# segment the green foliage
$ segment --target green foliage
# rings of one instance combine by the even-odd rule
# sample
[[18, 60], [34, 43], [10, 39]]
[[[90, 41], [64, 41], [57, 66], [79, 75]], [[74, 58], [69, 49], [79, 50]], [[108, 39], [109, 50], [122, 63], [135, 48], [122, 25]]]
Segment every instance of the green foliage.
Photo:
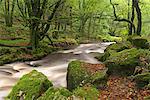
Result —
[[143, 87], [149, 84], [150, 80], [150, 73], [142, 73], [144, 74], [139, 74], [134, 77], [134, 78], [136, 82], [138, 87]]
[[98, 70], [94, 72], [89, 72], [89, 71], [85, 66], [87, 65], [83, 65], [86, 63], [79, 61], [71, 61], [73, 62], [69, 63], [67, 71], [68, 72], [67, 75], [67, 88], [70, 90], [72, 90], [78, 87], [79, 86], [83, 86], [88, 83], [90, 83], [94, 85], [94, 86], [98, 88], [102, 87], [106, 85], [107, 78], [107, 74], [106, 73], [107, 69], [102, 70]]
[[0, 48], [0, 56], [4, 55], [5, 54], [9, 54], [14, 51], [13, 49], [11, 50], [10, 48], [4, 47], [6, 48]]
[[50, 82], [46, 76], [41, 73], [36, 71], [37, 70], [34, 70], [28, 74], [24, 75], [13, 88], [11, 92], [10, 93], [7, 98], [11, 100], [21, 100], [19, 99], [28, 100], [34, 100], [36, 99], [44, 93], [49, 87], [53, 86], [51, 82]]
[[76, 45], [78, 44], [76, 40], [72, 38], [64, 37], [66, 38], [53, 39], [53, 43], [55, 44], [64, 43]]
[[108, 34], [103, 35], [101, 34], [97, 36], [99, 37], [98, 38], [103, 41], [108, 42], [121, 42], [122, 40], [122, 38], [120, 37], [112, 36]]
[[99, 92], [96, 88], [89, 86], [84, 86], [82, 87], [78, 87], [73, 91], [74, 95], [80, 98], [83, 98], [80, 100], [98, 100]]
[[68, 96], [69, 97], [73, 94], [71, 92], [64, 88], [54, 89], [56, 88], [51, 87], [39, 98], [37, 99], [40, 100], [68, 100]]

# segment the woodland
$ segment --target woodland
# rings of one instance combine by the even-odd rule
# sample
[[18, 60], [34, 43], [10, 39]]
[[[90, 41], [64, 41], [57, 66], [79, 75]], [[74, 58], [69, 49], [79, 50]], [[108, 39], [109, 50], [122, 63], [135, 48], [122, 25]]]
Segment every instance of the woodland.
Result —
[[150, 100], [150, 34], [149, 30], [150, 26], [150, 0], [0, 0], [0, 100]]

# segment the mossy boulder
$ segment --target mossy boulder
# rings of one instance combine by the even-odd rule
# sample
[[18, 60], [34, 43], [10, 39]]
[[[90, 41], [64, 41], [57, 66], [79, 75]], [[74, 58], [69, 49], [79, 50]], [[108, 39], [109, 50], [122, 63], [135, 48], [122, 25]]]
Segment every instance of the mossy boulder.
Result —
[[80, 98], [79, 100], [98, 100], [99, 92], [97, 89], [91, 86], [85, 86], [81, 87], [77, 87], [73, 92], [74, 96]]
[[116, 53], [117, 53], [117, 52], [113, 50], [108, 50], [110, 51], [106, 51], [105, 53], [100, 54], [97, 56], [95, 58], [102, 62], [106, 61], [110, 56]]
[[147, 86], [150, 82], [150, 73], [142, 73], [144, 74], [139, 74], [134, 77], [134, 79], [136, 82], [138, 87], [142, 87]]
[[134, 73], [135, 67], [139, 65], [139, 58], [141, 51], [135, 48], [131, 48], [133, 49], [127, 49], [120, 52], [116, 53], [112, 55], [104, 62], [106, 66], [107, 68], [108, 66], [108, 72], [109, 74], [113, 74], [128, 75], [132, 75]]
[[118, 52], [122, 51], [126, 49], [131, 49], [132, 48], [132, 44], [128, 41], [125, 42], [117, 43], [116, 43], [109, 45], [105, 50], [105, 52], [112, 50]]
[[25, 75], [21, 78], [20, 79], [16, 85], [15, 85], [10, 93], [7, 98], [11, 100], [35, 100], [45, 92], [49, 87], [53, 86], [52, 84], [45, 75], [41, 73], [36, 71], [37, 70], [34, 70], [29, 73]]
[[149, 48], [149, 45], [148, 40], [142, 37], [136, 36], [132, 37], [129, 37], [128, 39], [132, 44], [134, 46], [138, 48], [147, 49]]
[[88, 83], [90, 83], [94, 85], [98, 88], [103, 87], [105, 85], [106, 85], [107, 80], [107, 76], [106, 71], [107, 73], [107, 68], [103, 65], [105, 64], [91, 64], [83, 62], [76, 60], [78, 61], [73, 61], [70, 63], [69, 63], [67, 71], [68, 71], [67, 74], [67, 88], [70, 90], [72, 90], [78, 87], [79, 86], [83, 86]]
[[107, 60], [109, 57], [110, 56], [118, 52], [120, 52], [126, 49], [131, 49], [132, 48], [132, 44], [128, 41], [127, 42], [115, 43], [110, 45], [106, 48], [104, 53], [99, 55], [99, 56], [96, 57], [98, 60], [103, 62]]
[[68, 90], [64, 88], [58, 88], [60, 89], [51, 87], [39, 98], [37, 99], [40, 100], [68, 100], [69, 97], [72, 96], [72, 93]]

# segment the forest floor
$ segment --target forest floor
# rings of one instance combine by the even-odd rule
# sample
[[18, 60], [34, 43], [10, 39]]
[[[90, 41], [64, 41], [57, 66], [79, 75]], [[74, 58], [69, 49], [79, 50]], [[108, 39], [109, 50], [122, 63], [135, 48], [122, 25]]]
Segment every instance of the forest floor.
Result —
[[150, 90], [146, 89], [147, 88], [139, 89], [137, 88], [135, 82], [130, 79], [126, 77], [112, 76], [110, 76], [107, 83], [108, 86], [102, 90], [100, 92], [99, 100], [144, 100], [144, 96], [145, 97], [150, 95]]

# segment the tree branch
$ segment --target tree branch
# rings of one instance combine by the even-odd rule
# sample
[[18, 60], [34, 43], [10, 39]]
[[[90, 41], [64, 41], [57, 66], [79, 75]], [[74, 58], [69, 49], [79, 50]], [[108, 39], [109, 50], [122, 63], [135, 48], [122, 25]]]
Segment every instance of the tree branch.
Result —
[[131, 23], [129, 24], [133, 27], [134, 31], [134, 33], [136, 29], [134, 23], [133, 25], [132, 21], [129, 20], [124, 18], [119, 18], [116, 13], [116, 9], [114, 3], [113, 5], [112, 0], [110, 0], [110, 4], [112, 5], [113, 9], [114, 17], [115, 17], [114, 21], [124, 22]]

